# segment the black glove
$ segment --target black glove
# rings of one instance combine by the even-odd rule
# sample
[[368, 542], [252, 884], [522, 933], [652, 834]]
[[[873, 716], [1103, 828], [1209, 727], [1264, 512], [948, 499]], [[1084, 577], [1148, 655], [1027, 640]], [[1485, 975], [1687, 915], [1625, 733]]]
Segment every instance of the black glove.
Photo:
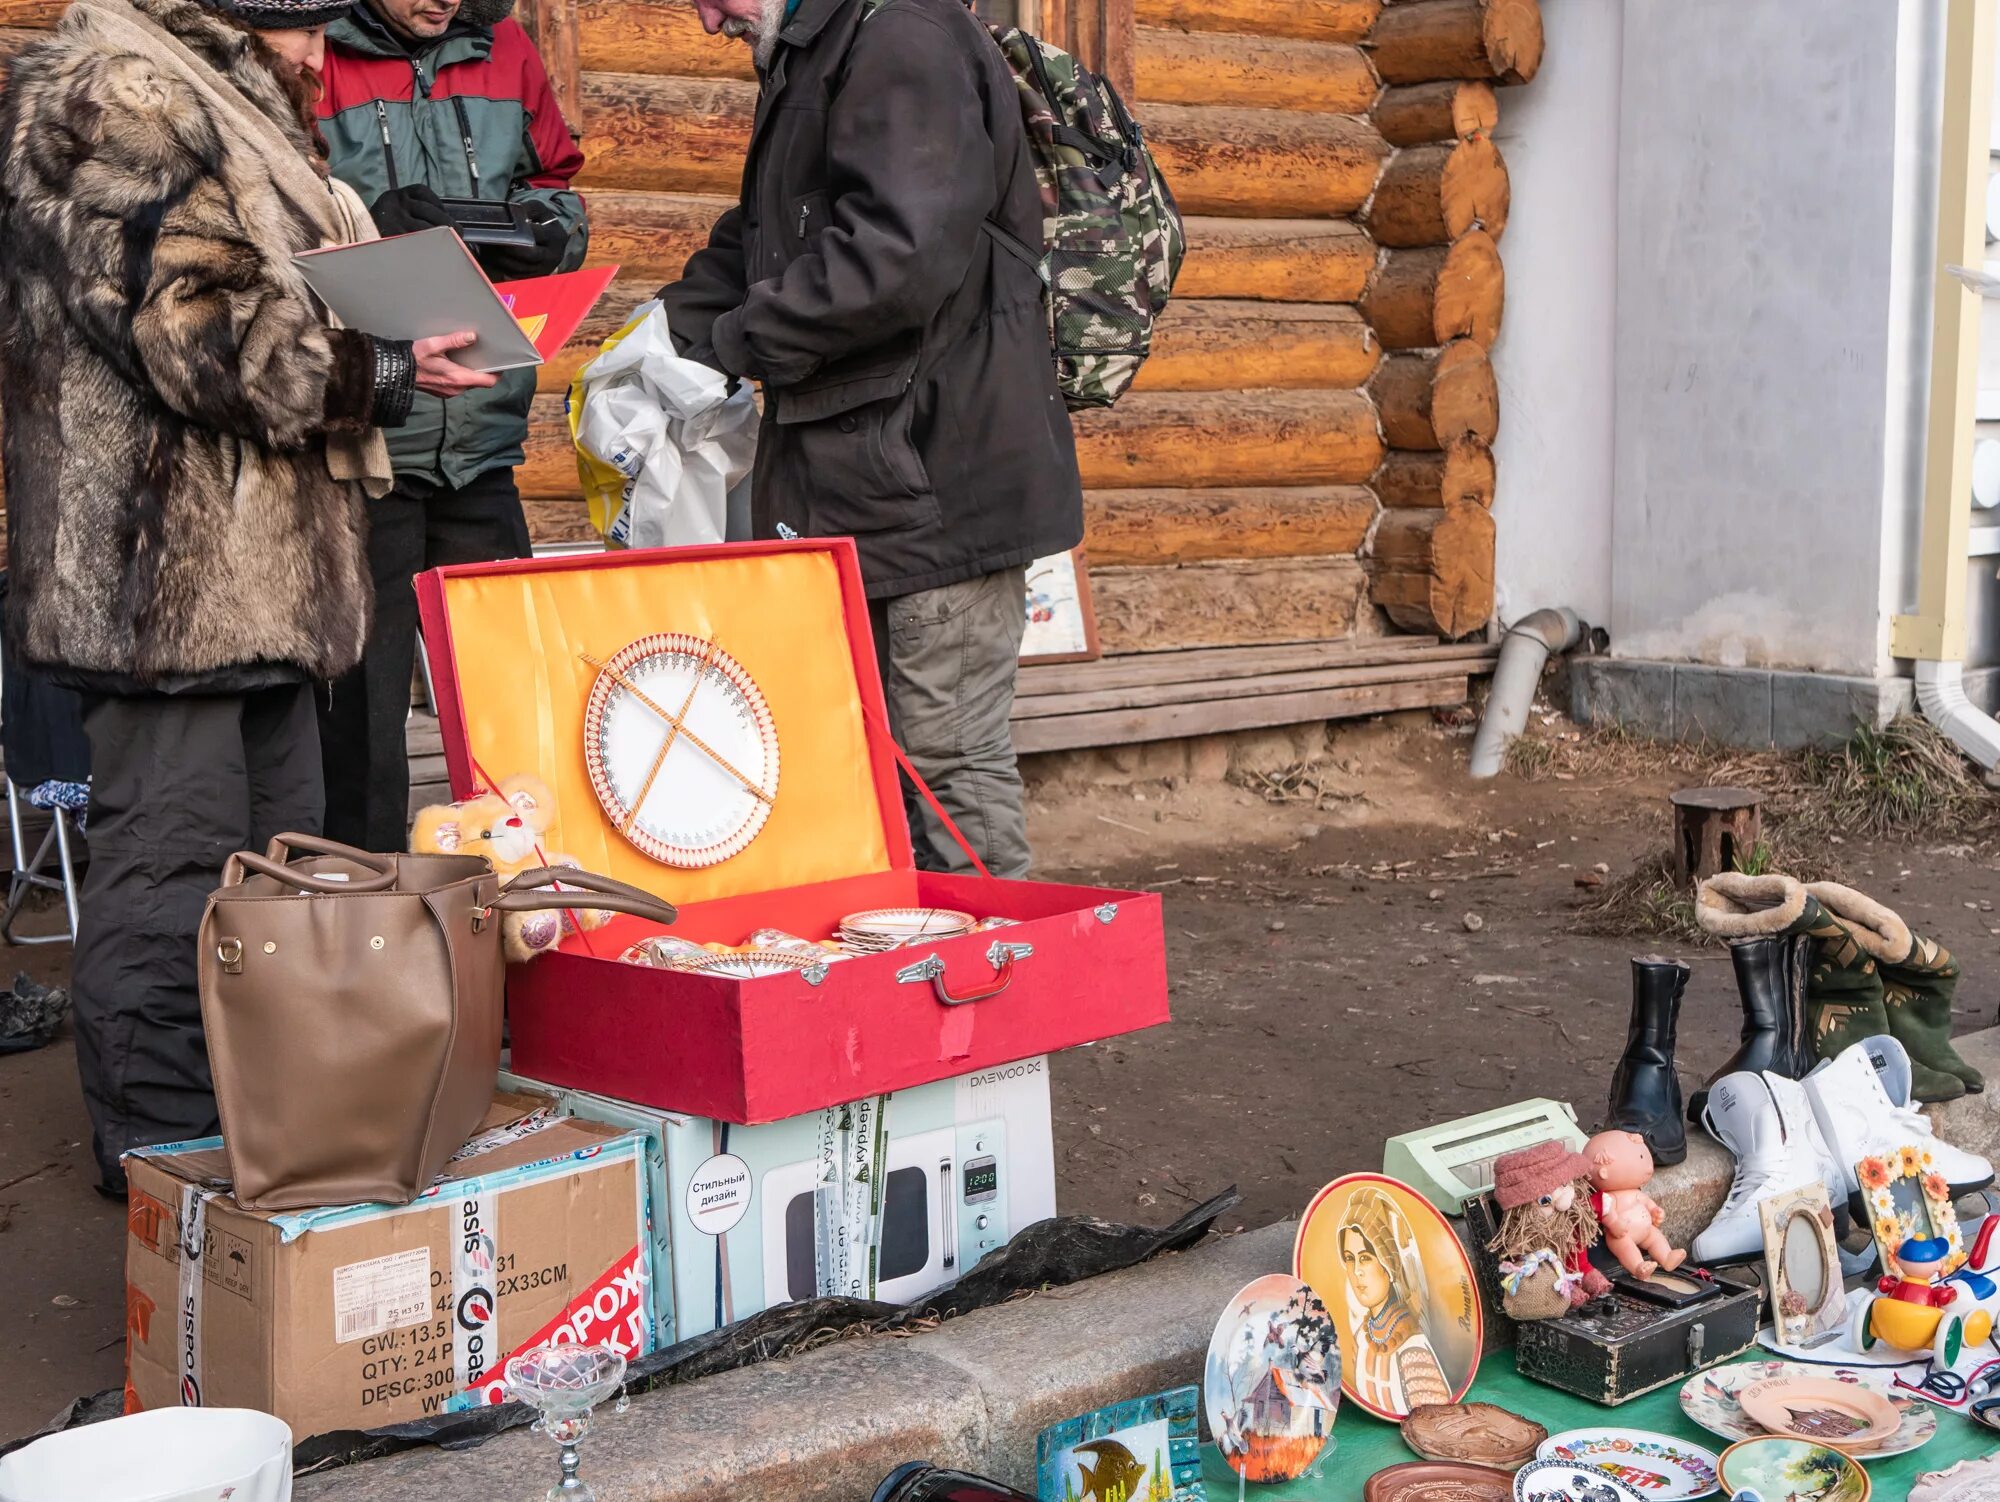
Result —
[[449, 228], [451, 221], [441, 201], [428, 186], [416, 184], [389, 190], [376, 200], [370, 211], [380, 233], [385, 236], [407, 234], [442, 226]]
[[558, 270], [568, 249], [569, 229], [560, 222], [551, 218], [536, 221], [534, 225], [536, 243], [533, 247], [489, 245], [476, 248], [478, 259], [491, 280], [498, 282], [525, 279], [552, 274]]

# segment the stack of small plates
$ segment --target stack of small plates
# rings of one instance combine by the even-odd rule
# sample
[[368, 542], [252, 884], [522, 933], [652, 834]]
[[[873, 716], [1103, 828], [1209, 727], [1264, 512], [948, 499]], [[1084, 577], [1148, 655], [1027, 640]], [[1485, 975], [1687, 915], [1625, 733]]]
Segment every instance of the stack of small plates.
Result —
[[663, 967], [683, 972], [738, 979], [749, 979], [808, 970], [829, 956], [819, 958], [788, 951], [764, 950], [746, 950], [676, 958]]
[[970, 913], [936, 908], [890, 908], [853, 913], [842, 919], [836, 936], [847, 953], [858, 955], [878, 954], [922, 943], [931, 943], [960, 937], [973, 932], [978, 925]]

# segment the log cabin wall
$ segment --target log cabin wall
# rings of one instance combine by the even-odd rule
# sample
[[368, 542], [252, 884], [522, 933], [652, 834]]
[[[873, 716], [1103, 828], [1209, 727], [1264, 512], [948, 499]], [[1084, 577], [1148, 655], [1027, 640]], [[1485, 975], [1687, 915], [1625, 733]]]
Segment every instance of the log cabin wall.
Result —
[[[1495, 384], [1486, 352], [1500, 329], [1508, 177], [1489, 133], [1498, 116], [1494, 86], [1525, 82], [1538, 67], [1543, 37], [1534, 0], [1045, 0], [1029, 17], [1125, 87], [1189, 220], [1189, 261], [1138, 385], [1114, 411], [1078, 416], [1092, 583], [1107, 653], [1349, 640], [1393, 627], [1455, 639], [1483, 629], [1493, 610]], [[521, 483], [538, 543], [590, 538], [562, 407], [570, 375], [624, 313], [676, 274], [736, 193], [757, 92], [747, 47], [703, 34], [691, 0], [524, 0], [519, 14], [536, 36], [589, 160], [579, 183], [591, 204], [594, 258], [623, 266], [603, 312], [542, 376]], [[0, 0], [0, 62], [61, 13], [59, 0]]]

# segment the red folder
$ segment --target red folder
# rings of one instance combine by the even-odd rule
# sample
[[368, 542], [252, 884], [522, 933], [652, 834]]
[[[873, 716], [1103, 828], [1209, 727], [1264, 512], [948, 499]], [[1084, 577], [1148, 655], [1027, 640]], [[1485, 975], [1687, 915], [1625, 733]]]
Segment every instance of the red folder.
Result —
[[494, 284], [496, 290], [530, 338], [544, 363], [551, 359], [574, 335], [621, 268], [614, 265]]

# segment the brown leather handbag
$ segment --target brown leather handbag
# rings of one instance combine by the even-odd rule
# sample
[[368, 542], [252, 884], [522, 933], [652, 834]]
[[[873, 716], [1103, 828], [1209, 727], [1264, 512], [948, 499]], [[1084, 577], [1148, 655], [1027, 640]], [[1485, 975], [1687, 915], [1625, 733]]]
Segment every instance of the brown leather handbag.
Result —
[[218, 1107], [237, 1203], [259, 1211], [412, 1200], [435, 1182], [447, 1160], [474, 1133], [492, 1100], [502, 1042], [504, 979], [501, 913], [586, 906], [673, 923], [674, 908], [622, 882], [567, 867], [523, 872], [503, 886], [484, 856], [375, 854], [304, 835], [275, 837], [265, 855], [233, 854], [199, 927], [200, 1001]]

